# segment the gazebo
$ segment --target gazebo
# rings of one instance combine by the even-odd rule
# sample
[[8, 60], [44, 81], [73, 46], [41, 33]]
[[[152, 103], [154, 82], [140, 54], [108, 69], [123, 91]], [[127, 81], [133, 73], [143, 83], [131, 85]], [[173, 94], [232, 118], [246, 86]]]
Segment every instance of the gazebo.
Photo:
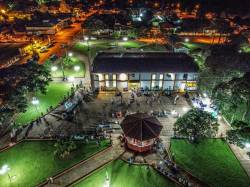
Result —
[[134, 113], [136, 114], [127, 115], [124, 119], [121, 124], [121, 127], [124, 133], [126, 143], [129, 149], [139, 152], [145, 152], [151, 150], [153, 145], [155, 141], [159, 136], [160, 133], [162, 129], [162, 125], [161, 124], [156, 117], [150, 116], [148, 114], [142, 113]]

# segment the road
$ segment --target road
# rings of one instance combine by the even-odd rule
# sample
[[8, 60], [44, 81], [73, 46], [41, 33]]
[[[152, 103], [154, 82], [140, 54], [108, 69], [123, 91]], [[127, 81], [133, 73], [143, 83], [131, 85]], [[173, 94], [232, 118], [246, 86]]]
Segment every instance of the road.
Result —
[[[66, 52], [67, 49], [62, 49], [61, 46], [63, 44], [67, 44], [69, 49], [72, 44], [73, 44], [73, 41], [76, 36], [76, 35], [80, 33], [82, 29], [81, 28], [81, 23], [89, 17], [97, 12], [97, 10], [90, 10], [92, 11], [84, 15], [84, 18], [78, 23], [73, 23], [70, 28], [67, 28], [60, 31], [50, 38], [52, 41], [56, 42], [53, 47], [49, 49], [50, 50], [44, 53], [39, 53], [40, 56], [38, 64], [42, 64], [53, 54], [54, 54], [58, 56], [63, 56]], [[26, 57], [20, 61], [21, 64], [26, 63], [27, 59], [31, 57]], [[42, 45], [47, 45], [49, 41], [45, 41]]]
[[45, 62], [45, 60], [49, 58], [52, 54], [56, 54], [58, 56], [62, 56], [65, 54], [66, 50], [61, 48], [62, 43], [63, 44], [67, 44], [68, 46], [72, 45], [72, 42], [74, 38], [81, 30], [81, 23], [73, 23], [70, 28], [65, 29], [58, 32], [52, 39], [53, 40], [56, 42], [54, 46], [51, 48], [50, 48], [48, 52], [44, 53], [40, 53], [39, 56], [40, 54], [39, 64], [41, 64]]

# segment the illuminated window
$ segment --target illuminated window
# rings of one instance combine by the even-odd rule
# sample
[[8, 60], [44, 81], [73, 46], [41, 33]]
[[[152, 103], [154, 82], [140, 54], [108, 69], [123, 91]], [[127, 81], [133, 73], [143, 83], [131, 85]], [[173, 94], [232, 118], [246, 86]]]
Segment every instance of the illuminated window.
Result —
[[106, 81], [106, 87], [109, 87], [109, 81]]
[[160, 74], [160, 80], [163, 80], [163, 74]]
[[154, 73], [152, 76], [152, 80], [155, 80], [156, 79], [156, 75]]
[[151, 86], [151, 88], [154, 88], [155, 86], [155, 81], [152, 81]]
[[97, 76], [99, 77], [99, 81], [102, 81], [104, 79], [103, 74], [98, 74]]
[[123, 73], [119, 75], [119, 78], [122, 82], [123, 81], [127, 80], [127, 75]]
[[116, 80], [116, 74], [113, 74], [113, 80]]
[[105, 76], [105, 80], [108, 80], [109, 79], [109, 75], [107, 73]]
[[161, 79], [159, 82], [159, 88], [162, 88], [163, 84], [163, 81]]

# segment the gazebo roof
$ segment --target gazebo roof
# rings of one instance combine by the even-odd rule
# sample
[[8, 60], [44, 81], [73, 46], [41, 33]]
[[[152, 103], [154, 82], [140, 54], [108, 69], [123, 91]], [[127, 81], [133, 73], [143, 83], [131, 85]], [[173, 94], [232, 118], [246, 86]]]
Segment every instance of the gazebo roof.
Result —
[[128, 137], [137, 139], [141, 141], [152, 139], [158, 137], [161, 131], [162, 127], [161, 123], [159, 122], [157, 118], [144, 113], [137, 113], [135, 114], [134, 114], [126, 116], [124, 120], [122, 121], [121, 126], [126, 137], [127, 136]]

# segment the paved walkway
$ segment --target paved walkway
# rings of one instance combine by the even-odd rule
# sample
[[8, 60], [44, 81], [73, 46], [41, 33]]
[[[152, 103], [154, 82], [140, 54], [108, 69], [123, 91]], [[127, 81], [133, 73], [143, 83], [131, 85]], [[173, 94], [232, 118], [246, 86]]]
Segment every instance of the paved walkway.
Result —
[[231, 144], [230, 143], [230, 147], [231, 149], [234, 153], [237, 158], [240, 162], [242, 166], [245, 170], [248, 176], [250, 177], [250, 159], [248, 155], [246, 153], [248, 152], [244, 149], [242, 149], [235, 145]]
[[105, 151], [98, 154], [97, 154], [84, 162], [74, 167], [70, 170], [60, 175], [54, 179], [53, 184], [49, 183], [48, 183], [42, 186], [53, 187], [59, 187], [69, 186], [76, 181], [80, 179], [94, 171], [96, 169], [115, 159], [117, 159], [124, 151], [124, 149], [120, 146], [119, 141], [117, 136], [113, 136], [112, 138], [113, 142], [113, 146]]

